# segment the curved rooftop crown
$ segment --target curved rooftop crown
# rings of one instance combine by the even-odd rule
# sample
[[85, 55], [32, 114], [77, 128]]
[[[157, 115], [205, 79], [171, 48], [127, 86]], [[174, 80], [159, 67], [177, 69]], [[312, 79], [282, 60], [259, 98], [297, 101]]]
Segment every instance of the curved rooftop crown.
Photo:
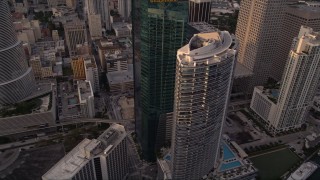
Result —
[[178, 50], [178, 58], [181, 60], [186, 56], [192, 57], [193, 60], [198, 59], [202, 59], [214, 56], [218, 56], [230, 49], [231, 46], [233, 42], [233, 40], [229, 32], [225, 31], [219, 31], [221, 32], [202, 33], [194, 35], [191, 39], [189, 43], [185, 46]]

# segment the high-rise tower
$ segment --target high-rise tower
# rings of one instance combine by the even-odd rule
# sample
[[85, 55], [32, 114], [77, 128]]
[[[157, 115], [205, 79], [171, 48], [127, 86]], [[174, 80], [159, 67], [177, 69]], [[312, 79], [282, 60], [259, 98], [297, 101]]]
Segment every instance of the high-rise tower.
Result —
[[74, 21], [76, 22], [71, 22], [66, 24], [64, 28], [65, 34], [65, 38], [66, 42], [69, 52], [70, 56], [72, 56], [76, 55], [76, 46], [79, 44], [83, 44], [86, 42], [88, 42], [87, 37], [86, 25], [85, 22], [81, 21]]
[[274, 57], [274, 52], [276, 51], [280, 28], [283, 21], [284, 14], [284, 10], [287, 4], [298, 0], [242, 0], [239, 15], [236, 32], [236, 36], [239, 41], [239, 52], [238, 61], [254, 73], [251, 83], [250, 88], [248, 93], [252, 93], [252, 87], [258, 85], [262, 85], [267, 82], [268, 77], [271, 77], [272, 58]]
[[280, 89], [268, 89], [265, 87], [255, 87], [253, 96], [250, 107], [254, 111], [266, 122], [270, 131], [275, 134], [292, 129], [300, 128], [305, 121], [312, 104], [317, 89], [320, 76], [319, 72], [320, 70], [320, 32], [315, 32], [309, 27], [302, 26], [298, 36], [293, 41], [291, 50], [287, 59], [286, 66], [282, 78]]
[[118, 8], [119, 14], [127, 20], [128, 20], [129, 16], [130, 18], [132, 7], [131, 9], [132, 4], [131, 6], [131, 0], [118, 0]]
[[292, 46], [293, 47], [289, 54], [285, 70], [283, 75], [278, 102], [278, 113], [276, 114], [275, 121], [271, 123], [271, 124], [278, 129], [298, 127], [303, 124], [314, 98], [315, 93], [317, 89], [320, 76], [320, 33], [313, 32], [312, 28], [302, 27], [297, 38], [294, 39]]
[[25, 98], [31, 94], [35, 86], [35, 82], [31, 67], [28, 66], [21, 42], [17, 39], [13, 25], [13, 23], [8, 4], [8, 1], [4, 0], [0, 0], [0, 50], [0, 105], [6, 104], [10, 104], [15, 103]]
[[209, 22], [210, 19], [211, 9], [212, 0], [190, 0], [189, 3], [189, 22]]
[[218, 32], [196, 34], [187, 45], [178, 50], [177, 59], [174, 110], [171, 152], [172, 156], [172, 179], [200, 179], [212, 169], [218, 157], [221, 132], [226, 115], [231, 87], [236, 57], [236, 50], [232, 49], [233, 40], [230, 34], [226, 31]]
[[279, 37], [277, 45], [277, 48], [275, 52], [275, 57], [273, 58], [272, 69], [272, 77], [277, 81], [281, 80], [282, 75], [284, 70], [288, 54], [291, 48], [292, 43], [292, 39], [298, 34], [302, 25], [310, 27], [315, 31], [320, 31], [320, 7], [313, 7], [303, 3], [289, 5], [285, 8], [284, 17], [283, 23], [281, 24], [281, 28], [279, 32]]
[[100, 15], [102, 23], [102, 27], [103, 25], [107, 30], [111, 30], [110, 13], [110, 8], [109, 6], [110, 0], [86, 0], [85, 3], [87, 11], [87, 14], [93, 14]]
[[[141, 5], [140, 27], [134, 27], [134, 34], [139, 33], [141, 37], [140, 42], [136, 43], [139, 39], [135, 38], [135, 57], [139, 56], [139, 61], [141, 61], [141, 74], [137, 73], [140, 69], [138, 59], [135, 60], [135, 81], [141, 81], [141, 85], [135, 82], [135, 92], [136, 112], [136, 130], [142, 147], [144, 159], [155, 160], [155, 144], [162, 144], [156, 138], [160, 118], [173, 111], [174, 88], [175, 76], [176, 52], [185, 42], [186, 36], [186, 28], [188, 16], [188, 1], [182, 0], [175, 2], [160, 3], [150, 0], [142, 0], [138, 2], [134, 2], [134, 6]], [[139, 8], [134, 8], [134, 20], [138, 15]]]

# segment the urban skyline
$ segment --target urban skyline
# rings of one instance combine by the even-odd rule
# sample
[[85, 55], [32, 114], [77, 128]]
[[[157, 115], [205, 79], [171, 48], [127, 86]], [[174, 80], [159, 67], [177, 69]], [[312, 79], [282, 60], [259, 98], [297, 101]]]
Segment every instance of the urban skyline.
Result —
[[81, 180], [134, 179], [231, 179], [286, 179], [290, 180], [305, 179], [320, 179], [320, 150], [320, 85], [320, 2], [313, 0], [300, 1], [296, 0], [60, 0], [0, 0], [0, 162], [0, 179], [7, 179]]

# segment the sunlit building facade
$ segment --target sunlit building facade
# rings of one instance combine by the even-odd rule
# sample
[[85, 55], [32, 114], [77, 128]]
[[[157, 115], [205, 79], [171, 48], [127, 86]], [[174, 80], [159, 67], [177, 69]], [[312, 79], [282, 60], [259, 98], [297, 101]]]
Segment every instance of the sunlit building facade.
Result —
[[175, 94], [171, 151], [172, 159], [172, 179], [200, 179], [211, 171], [215, 167], [215, 163], [219, 157], [220, 139], [223, 123], [226, 117], [227, 110], [236, 59], [236, 50], [232, 48], [233, 42], [231, 35], [225, 30], [220, 32], [204, 33], [194, 35], [188, 44], [178, 50], [177, 56]]

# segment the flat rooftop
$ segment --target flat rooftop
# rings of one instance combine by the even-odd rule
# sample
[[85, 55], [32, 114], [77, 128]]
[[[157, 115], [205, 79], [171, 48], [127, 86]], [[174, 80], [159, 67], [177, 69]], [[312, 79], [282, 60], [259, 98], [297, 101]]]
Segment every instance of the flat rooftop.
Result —
[[128, 27], [128, 23], [122, 22], [116, 22], [112, 24], [112, 28], [116, 31], [129, 31], [132, 30]]
[[108, 154], [112, 148], [117, 146], [127, 135], [125, 130], [123, 126], [118, 124], [112, 124], [108, 129], [97, 138], [100, 142], [101, 141], [105, 148], [104, 153], [104, 154]]
[[219, 30], [212, 25], [205, 22], [190, 22], [189, 25], [196, 29], [198, 31], [202, 33], [208, 33], [217, 31]]
[[306, 4], [296, 4], [290, 5], [287, 7], [290, 11], [290, 9], [293, 10], [297, 11], [298, 14], [299, 12], [299, 16], [301, 12], [309, 14], [318, 15], [319, 17], [318, 13], [320, 12], [320, 2], [317, 3], [319, 3], [319, 7], [316, 7], [310, 6]]
[[87, 97], [93, 96], [93, 93], [91, 85], [89, 81], [78, 81], [78, 90], [80, 101], [86, 100], [89, 98]]
[[110, 86], [111, 85], [122, 83], [132, 82], [134, 81], [133, 76], [133, 66], [132, 64], [128, 64], [128, 70], [126, 71], [116, 71], [107, 73], [107, 78]]
[[42, 178], [46, 180], [56, 180], [60, 179], [63, 180], [68, 179], [72, 179], [73, 176], [78, 173], [78, 171], [90, 161], [90, 157], [91, 155], [95, 155], [101, 152], [101, 150], [99, 151], [100, 142], [99, 141], [95, 139], [91, 140], [87, 139], [85, 139], [81, 142], [57, 163], [45, 174], [44, 174]]

